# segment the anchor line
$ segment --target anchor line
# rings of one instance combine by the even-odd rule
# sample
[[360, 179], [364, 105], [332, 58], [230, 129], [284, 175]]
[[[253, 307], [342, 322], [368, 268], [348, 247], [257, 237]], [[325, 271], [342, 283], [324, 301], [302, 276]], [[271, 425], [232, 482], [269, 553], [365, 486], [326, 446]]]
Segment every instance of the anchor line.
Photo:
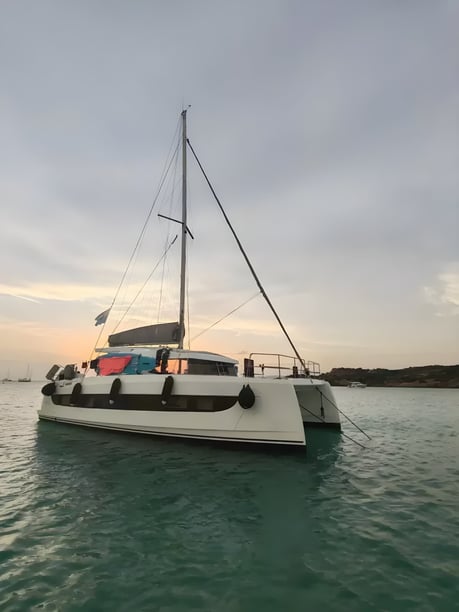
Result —
[[321, 394], [321, 398], [324, 399], [328, 400], [331, 405], [341, 414], [358, 430], [362, 433], [370, 440], [373, 439], [362, 429], [349, 417], [329, 398], [325, 395], [323, 393], [317, 386], [313, 387]]
[[[319, 419], [322, 422], [326, 424], [327, 422], [326, 420], [321, 417], [320, 417], [315, 414], [310, 410], [304, 406], [299, 402], [299, 406], [304, 410], [310, 414], [315, 418]], [[361, 448], [365, 449], [368, 448], [347, 434], [341, 431], [340, 434], [353, 442], [361, 447]]]
[[343, 432], [341, 432], [341, 435], [345, 437], [355, 443], [361, 447], [361, 448], [365, 449], [368, 448], [359, 442], [355, 440], [355, 439], [348, 435]]

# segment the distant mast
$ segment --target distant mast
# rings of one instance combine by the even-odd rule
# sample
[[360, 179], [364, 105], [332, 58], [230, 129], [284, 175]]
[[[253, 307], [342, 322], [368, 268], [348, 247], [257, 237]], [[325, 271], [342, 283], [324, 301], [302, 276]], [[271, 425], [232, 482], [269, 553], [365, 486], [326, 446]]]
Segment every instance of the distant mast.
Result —
[[178, 348], [182, 349], [183, 345], [185, 329], [185, 303], [186, 281], [186, 249], [187, 227], [187, 164], [186, 147], [187, 143], [186, 122], [186, 115], [187, 111], [183, 110], [181, 114], [182, 118], [182, 216], [181, 255], [180, 297], [179, 318], [179, 337]]

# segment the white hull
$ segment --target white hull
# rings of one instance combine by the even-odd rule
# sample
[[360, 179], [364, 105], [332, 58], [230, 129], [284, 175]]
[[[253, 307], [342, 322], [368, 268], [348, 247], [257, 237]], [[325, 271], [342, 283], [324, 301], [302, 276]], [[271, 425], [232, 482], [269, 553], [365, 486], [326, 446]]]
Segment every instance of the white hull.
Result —
[[297, 378], [299, 379], [291, 379], [295, 389], [303, 420], [306, 427], [311, 426], [323, 426], [337, 429], [341, 429], [340, 414], [338, 410], [336, 401], [329, 383], [325, 381], [317, 379]]
[[[108, 336], [108, 347], [97, 349], [100, 356], [84, 366], [85, 371], [94, 370], [97, 376], [79, 377], [75, 364], [54, 365], [47, 374], [48, 383], [43, 389], [44, 397], [38, 418], [79, 425], [147, 434], [218, 440], [306, 446], [304, 425], [340, 426], [339, 415], [329, 384], [312, 378], [280, 378], [287, 369], [295, 376], [311, 372], [293, 344], [264, 290], [215, 193], [215, 198], [260, 290], [287, 337], [295, 356], [254, 353], [244, 360], [244, 377], [237, 376], [237, 360], [216, 353], [182, 349], [185, 330], [186, 244], [189, 231], [187, 224], [186, 153], [189, 145], [210, 186], [208, 179], [186, 135], [186, 110], [182, 110], [182, 141], [182, 214], [180, 220], [158, 214], [181, 225], [180, 301], [178, 321], [138, 327], [114, 333]], [[266, 364], [267, 371], [278, 370], [279, 379], [255, 377], [255, 367], [265, 371], [265, 364], [255, 366], [253, 355], [275, 358], [277, 366]], [[96, 325], [105, 324], [111, 311], [112, 306], [96, 317]], [[288, 369], [280, 362], [286, 358], [294, 361]]]
[[[277, 380], [231, 377], [190, 375], [174, 376], [174, 386], [168, 405], [161, 409], [157, 409], [166, 375], [147, 375], [141, 376], [121, 375], [117, 376], [91, 377], [69, 381], [57, 381], [54, 396], [45, 396], [38, 414], [40, 419], [50, 420], [85, 426], [146, 434], [215, 440], [306, 446], [302, 414], [294, 387], [290, 380]], [[128, 410], [109, 407], [108, 397], [113, 381], [118, 378], [121, 382], [120, 400], [129, 397], [130, 405]], [[244, 409], [237, 399], [242, 387], [248, 383], [255, 394], [254, 406]], [[60, 405], [59, 401], [68, 401], [68, 397], [76, 383], [82, 384], [80, 406]], [[191, 397], [198, 397], [201, 410], [177, 409], [178, 403]], [[212, 407], [214, 398], [229, 398], [230, 407], [213, 411]], [[106, 407], [83, 407], [89, 396], [97, 398], [95, 404], [105, 403]], [[154, 409], [144, 409], [150, 400], [156, 403]], [[143, 408], [136, 410], [136, 395]]]

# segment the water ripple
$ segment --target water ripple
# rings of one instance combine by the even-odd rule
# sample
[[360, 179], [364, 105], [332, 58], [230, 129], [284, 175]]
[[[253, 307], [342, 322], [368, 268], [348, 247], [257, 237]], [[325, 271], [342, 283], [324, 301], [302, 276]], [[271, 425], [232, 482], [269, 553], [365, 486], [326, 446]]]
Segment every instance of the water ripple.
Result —
[[36, 422], [40, 385], [1, 385], [0, 526], [0, 607], [2, 611], [41, 610], [158, 610], [166, 612], [214, 610], [234, 612], [324, 609], [328, 611], [411, 610], [427, 612], [458, 609], [459, 546], [458, 477], [459, 391], [396, 389], [337, 390], [341, 405], [373, 438], [365, 450], [329, 432], [312, 432], [307, 453], [287, 454], [245, 450], [131, 436]]

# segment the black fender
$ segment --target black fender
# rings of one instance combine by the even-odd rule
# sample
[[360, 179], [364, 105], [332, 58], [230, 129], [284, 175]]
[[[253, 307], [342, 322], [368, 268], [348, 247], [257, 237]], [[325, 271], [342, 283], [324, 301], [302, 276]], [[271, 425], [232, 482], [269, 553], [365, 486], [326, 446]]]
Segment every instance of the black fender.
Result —
[[170, 375], [166, 377], [164, 382], [163, 387], [161, 394], [161, 405], [166, 406], [171, 396], [174, 383], [174, 378]]
[[113, 380], [110, 390], [109, 395], [109, 405], [113, 405], [120, 394], [122, 383], [120, 378], [117, 378]]
[[55, 382], [50, 382], [42, 387], [41, 391], [43, 395], [47, 396], [51, 396], [55, 393], [56, 389], [56, 385]]
[[255, 402], [255, 395], [249, 384], [243, 386], [238, 396], [238, 401], [242, 408], [247, 409], [251, 408]]
[[73, 388], [71, 394], [69, 402], [70, 407], [71, 406], [75, 406], [77, 403], [82, 391], [82, 387], [81, 383], [76, 383]]

